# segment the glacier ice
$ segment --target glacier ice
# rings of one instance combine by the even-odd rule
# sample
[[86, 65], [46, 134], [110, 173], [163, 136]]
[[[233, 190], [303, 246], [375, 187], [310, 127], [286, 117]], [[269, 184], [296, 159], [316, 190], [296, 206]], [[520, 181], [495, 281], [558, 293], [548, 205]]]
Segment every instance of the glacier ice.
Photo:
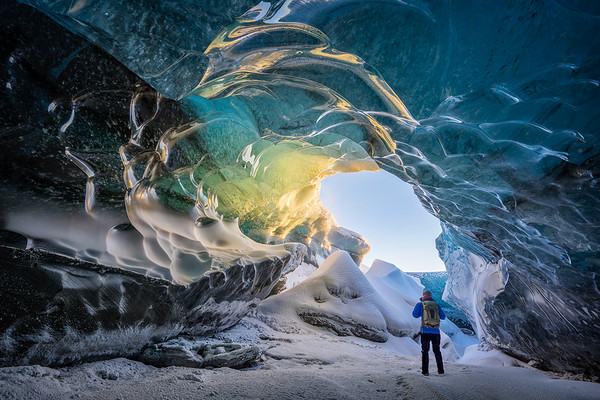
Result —
[[[422, 285], [432, 292], [433, 296], [436, 300], [443, 308], [447, 318], [463, 330], [470, 335], [474, 332], [469, 319], [462, 311], [451, 304], [443, 300], [443, 294], [447, 283], [448, 275], [446, 271], [437, 271], [435, 272], [424, 272], [408, 273], [408, 275], [413, 277], [420, 281]], [[458, 282], [454, 282], [456, 285]]]
[[146, 7], [126, 1], [85, 3], [26, 1], [78, 36], [73, 35], [24, 5], [2, 5], [5, 35], [1, 46], [4, 56], [2, 95], [2, 242], [20, 241], [32, 247], [186, 284], [233, 265], [248, 265], [308, 248], [305, 261], [315, 263], [336, 249], [347, 250], [357, 262], [370, 248], [364, 237], [340, 228], [318, 199], [319, 180], [332, 173], [382, 168], [410, 184], [426, 209], [441, 220], [442, 233], [436, 244], [450, 274], [445, 296], [467, 314], [482, 340], [510, 354], [550, 369], [599, 371], [595, 360], [600, 356], [598, 271], [600, 255], [598, 168], [598, 127], [600, 103], [597, 8], [585, 2], [543, 1], [529, 4], [425, 1], [288, 1], [248, 3], [187, 2], [165, 1], [160, 8]]

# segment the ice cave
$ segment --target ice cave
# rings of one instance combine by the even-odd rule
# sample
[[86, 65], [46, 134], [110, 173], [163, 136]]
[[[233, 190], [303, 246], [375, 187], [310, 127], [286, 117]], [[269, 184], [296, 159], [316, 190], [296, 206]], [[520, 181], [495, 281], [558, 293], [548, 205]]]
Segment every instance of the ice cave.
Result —
[[[267, 1], [153, 0], [9, 0], [1, 3], [1, 67], [0, 248], [0, 365], [58, 365], [139, 353], [145, 346], [183, 334], [200, 336], [232, 327], [267, 297], [282, 290], [287, 275], [303, 263], [316, 267], [340, 249], [359, 264], [371, 246], [361, 234], [339, 226], [319, 199], [320, 181], [332, 174], [384, 170], [411, 185], [422, 206], [440, 221], [443, 230], [435, 244], [448, 272], [443, 298], [467, 316], [481, 343], [544, 370], [600, 373], [600, 83], [600, 8], [596, 2], [559, 0], [533, 2], [293, 0]], [[410, 337], [410, 329], [389, 325], [385, 333], [362, 325], [365, 336], [383, 342], [389, 335]], [[362, 334], [322, 315], [306, 314], [306, 319], [348, 334]], [[277, 307], [274, 299], [260, 307]], [[369, 203], [360, 212], [370, 214]]]

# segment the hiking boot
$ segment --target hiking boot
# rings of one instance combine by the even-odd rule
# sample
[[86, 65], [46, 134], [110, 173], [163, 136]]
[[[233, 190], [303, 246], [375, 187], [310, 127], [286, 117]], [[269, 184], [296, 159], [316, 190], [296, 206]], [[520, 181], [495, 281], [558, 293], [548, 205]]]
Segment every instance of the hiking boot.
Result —
[[427, 376], [429, 376], [429, 373], [425, 372], [423, 372], [422, 375]]
[[442, 372], [438, 371], [439, 376], [440, 375], [444, 375], [444, 371], [440, 371]]

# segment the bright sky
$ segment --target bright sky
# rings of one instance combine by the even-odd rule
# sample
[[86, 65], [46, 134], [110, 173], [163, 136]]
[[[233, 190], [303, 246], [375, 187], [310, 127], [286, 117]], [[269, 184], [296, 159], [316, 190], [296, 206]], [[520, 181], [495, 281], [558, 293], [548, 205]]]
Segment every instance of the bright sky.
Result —
[[341, 173], [325, 178], [321, 183], [321, 199], [325, 206], [334, 216], [339, 225], [361, 234], [371, 243], [372, 249], [364, 258], [363, 263], [369, 266], [375, 258], [390, 262], [406, 272], [429, 271], [443, 271], [445, 267], [435, 247], [435, 239], [441, 232], [439, 221], [422, 207], [411, 186], [387, 172], [381, 170], [376, 172], [366, 171], [355, 173]]

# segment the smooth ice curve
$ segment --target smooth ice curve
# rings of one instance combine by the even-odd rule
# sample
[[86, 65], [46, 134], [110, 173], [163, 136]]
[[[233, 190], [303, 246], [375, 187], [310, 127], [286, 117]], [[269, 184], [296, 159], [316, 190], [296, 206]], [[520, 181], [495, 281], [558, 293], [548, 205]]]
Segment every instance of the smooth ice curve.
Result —
[[[300, 242], [308, 248], [307, 261], [316, 262], [337, 248], [347, 250], [358, 262], [369, 249], [368, 241], [339, 227], [318, 199], [319, 181], [329, 174], [382, 168], [411, 184], [426, 210], [440, 219], [443, 231], [436, 244], [450, 274], [445, 296], [468, 314], [482, 339], [513, 355], [552, 369], [597, 370], [599, 314], [598, 265], [600, 249], [598, 170], [599, 72], [597, 51], [599, 25], [594, 7], [580, 2], [545, 1], [529, 5], [484, 5], [472, 1], [450, 6], [429, 2], [262, 2], [256, 7], [241, 1], [213, 20], [177, 12], [141, 6], [132, 11], [127, 1], [101, 5], [102, 10], [123, 19], [98, 19], [97, 4], [74, 10], [61, 3], [41, 2], [32, 4], [59, 23], [103, 49], [160, 92], [130, 80], [110, 90], [87, 89], [66, 101], [43, 92], [54, 107], [29, 113], [35, 126], [55, 133], [59, 144], [39, 148], [46, 154], [61, 149], [86, 176], [85, 211], [73, 211], [75, 186], [69, 177], [61, 176], [45, 206], [27, 202], [3, 211], [4, 229], [27, 236], [32, 245], [183, 283], [195, 282], [208, 272], [283, 256]], [[45, 209], [60, 209], [75, 221], [83, 221], [88, 229], [73, 229], [72, 223], [56, 237], [49, 233], [54, 221]], [[39, 180], [51, 179], [30, 155], [9, 155], [7, 165], [30, 165], [27, 173]], [[75, 70], [77, 55], [85, 50], [75, 50], [58, 61], [53, 74]], [[16, 81], [5, 89], [16, 105], [25, 102]], [[30, 134], [5, 138], [8, 144], [38, 143]], [[154, 29], [152, 40], [137, 22], [143, 16]], [[22, 77], [18, 56], [10, 67], [14, 77]], [[563, 338], [585, 337], [584, 345]], [[94, 118], [101, 109], [111, 118]], [[120, 32], [134, 32], [124, 41]]]

